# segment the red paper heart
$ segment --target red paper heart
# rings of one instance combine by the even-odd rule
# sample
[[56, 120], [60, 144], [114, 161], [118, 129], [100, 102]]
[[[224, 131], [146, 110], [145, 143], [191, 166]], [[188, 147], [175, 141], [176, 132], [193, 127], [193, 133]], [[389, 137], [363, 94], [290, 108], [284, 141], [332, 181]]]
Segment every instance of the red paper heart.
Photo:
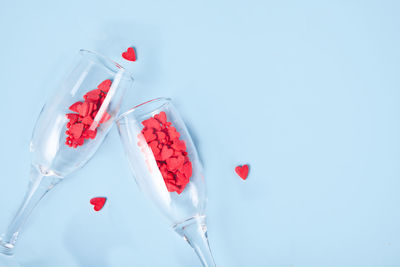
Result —
[[156, 134], [156, 138], [157, 138], [159, 142], [165, 143], [166, 141], [166, 135], [165, 133], [161, 131], [157, 131]]
[[77, 139], [81, 137], [84, 127], [84, 124], [80, 123], [77, 123], [73, 125], [69, 128], [69, 131], [74, 138]]
[[92, 101], [94, 102], [99, 100], [100, 98], [101, 90], [99, 89], [95, 89], [93, 90], [88, 92], [84, 95], [84, 99], [88, 101]]
[[79, 113], [79, 108], [83, 103], [79, 101], [75, 103], [70, 106], [69, 109], [72, 111]]
[[249, 166], [247, 164], [242, 166], [238, 166], [235, 168], [235, 172], [244, 180], [246, 180], [246, 179], [248, 175], [249, 170]]
[[153, 133], [153, 129], [145, 129], [147, 130], [143, 130], [143, 134], [147, 142], [149, 143], [157, 139], [157, 136]]
[[103, 207], [107, 199], [104, 197], [95, 197], [90, 200], [90, 204], [94, 205], [94, 210], [97, 211], [101, 210]]
[[78, 120], [79, 119], [79, 115], [74, 113], [67, 113], [66, 115], [67, 119], [71, 120], [69, 122], [71, 125], [75, 124]]
[[186, 151], [186, 145], [185, 141], [177, 139], [176, 139], [172, 142], [174, 143], [170, 146], [174, 149], [178, 151], [182, 151], [182, 152]]
[[80, 116], [85, 117], [89, 114], [89, 104], [88, 102], [84, 102], [82, 105], [78, 106], [78, 108], [77, 109]]
[[111, 117], [111, 115], [106, 112], [105, 112], [102, 117], [100, 121], [98, 122], [100, 123], [104, 123], [110, 119]]
[[163, 111], [161, 112], [160, 113], [155, 115], [154, 118], [158, 120], [160, 123], [165, 124], [167, 121], [166, 113]]
[[155, 119], [151, 117], [152, 118], [150, 118], [146, 120], [142, 121], [142, 124], [147, 128], [158, 130], [162, 129], [161, 128], [159, 121], [158, 121]]
[[126, 52], [123, 52], [122, 55], [123, 58], [129, 61], [136, 61], [136, 57], [135, 50], [131, 47], [129, 47]]
[[164, 161], [168, 159], [174, 154], [174, 150], [167, 147], [168, 146], [163, 146], [161, 153], [161, 157], [163, 161], [164, 159]]
[[90, 126], [93, 122], [93, 119], [89, 116], [87, 116], [83, 118], [82, 121], [83, 124], [88, 125]]
[[99, 84], [97, 88], [102, 91], [103, 91], [107, 93], [109, 90], [111, 86], [112, 82], [110, 79], [106, 79], [108, 80], [105, 80], [101, 83]]
[[167, 131], [169, 136], [171, 140], [175, 139], [179, 139], [180, 135], [179, 131], [178, 133], [175, 127], [172, 126], [168, 128]]
[[175, 158], [171, 157], [166, 160], [167, 166], [167, 167], [170, 171], [174, 171], [178, 169], [182, 168], [183, 165], [185, 161], [185, 158], [182, 156]]
[[150, 148], [151, 148], [154, 155], [158, 155], [160, 153], [160, 149], [158, 147], [159, 143], [158, 145], [158, 141], [155, 140], [153, 141], [148, 144]]

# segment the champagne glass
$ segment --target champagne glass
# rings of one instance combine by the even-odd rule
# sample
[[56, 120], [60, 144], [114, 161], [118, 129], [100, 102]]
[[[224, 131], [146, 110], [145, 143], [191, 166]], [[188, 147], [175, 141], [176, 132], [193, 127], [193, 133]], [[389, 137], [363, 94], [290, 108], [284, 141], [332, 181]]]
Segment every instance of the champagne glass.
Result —
[[85, 50], [80, 50], [77, 63], [69, 74], [57, 89], [53, 97], [49, 99], [42, 109], [34, 129], [30, 145], [30, 149], [32, 157], [30, 172], [30, 180], [28, 189], [24, 199], [0, 240], [0, 252], [9, 255], [13, 254], [14, 248], [22, 226], [31, 212], [46, 193], [72, 172], [84, 166], [97, 150], [110, 129], [118, 114], [124, 93], [132, 84], [133, 80], [130, 74], [118, 64], [97, 53]]
[[[210, 267], [215, 265], [208, 243], [205, 211], [206, 199], [206, 190], [202, 167], [196, 149], [185, 125], [178, 112], [168, 98], [157, 98], [137, 106], [121, 115], [117, 121], [120, 136], [134, 176], [139, 187], [153, 202], [172, 225], [173, 229], [189, 243], [196, 252], [204, 266]], [[174, 150], [172, 155], [171, 149]]]

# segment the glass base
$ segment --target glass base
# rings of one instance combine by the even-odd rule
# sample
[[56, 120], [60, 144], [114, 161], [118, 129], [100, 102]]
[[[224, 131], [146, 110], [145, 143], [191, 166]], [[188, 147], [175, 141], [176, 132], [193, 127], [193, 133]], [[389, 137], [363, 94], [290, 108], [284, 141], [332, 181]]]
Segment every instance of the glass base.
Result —
[[6, 243], [4, 243], [0, 241], [0, 253], [5, 255], [9, 255], [9, 256], [13, 255], [14, 251], [14, 245]]

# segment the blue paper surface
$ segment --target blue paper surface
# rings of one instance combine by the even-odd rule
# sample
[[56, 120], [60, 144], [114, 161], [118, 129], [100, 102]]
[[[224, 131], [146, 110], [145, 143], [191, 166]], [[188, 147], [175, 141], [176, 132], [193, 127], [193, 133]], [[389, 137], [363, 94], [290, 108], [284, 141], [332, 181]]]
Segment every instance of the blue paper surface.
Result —
[[[123, 110], [150, 99], [161, 96], [171, 97], [190, 129], [204, 163], [209, 199], [207, 211], [209, 239], [217, 265], [221, 267], [261, 267], [400, 266], [400, 232], [400, 173], [399, 76], [400, 54], [400, 2], [395, 1], [141, 1], [4, 1], [0, 9], [0, 71], [2, 102], [1, 106], [0, 158], [2, 172], [0, 183], [0, 233], [23, 196], [28, 182], [30, 136], [41, 107], [54, 90], [80, 48], [94, 50], [114, 59], [134, 73], [135, 84], [127, 94]], [[176, 235], [149, 201], [138, 189], [130, 173], [115, 126], [95, 156], [82, 170], [72, 175], [47, 195], [32, 215], [18, 241], [15, 257], [7, 259], [21, 266], [48, 267], [201, 266], [195, 254], [187, 244]], [[96, 196], [107, 196], [108, 200], [102, 211], [95, 213], [88, 200]], [[249, 163], [251, 167], [248, 179], [244, 182], [234, 172], [235, 165]], [[129, 45], [137, 49], [137, 62], [131, 63], [123, 60], [120, 55]]]

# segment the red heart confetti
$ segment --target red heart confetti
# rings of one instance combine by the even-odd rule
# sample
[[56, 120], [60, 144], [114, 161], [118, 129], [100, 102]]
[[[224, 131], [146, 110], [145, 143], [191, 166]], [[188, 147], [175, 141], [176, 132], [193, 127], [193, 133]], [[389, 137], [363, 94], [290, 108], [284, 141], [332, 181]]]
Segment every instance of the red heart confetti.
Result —
[[99, 100], [100, 99], [101, 91], [100, 89], [95, 89], [93, 90], [88, 92], [84, 95], [84, 99], [88, 101], [95, 102]]
[[72, 111], [79, 113], [79, 108], [83, 103], [79, 101], [75, 103], [70, 106], [69, 109]]
[[[168, 122], [166, 113], [162, 111], [150, 118], [142, 121], [143, 128], [141, 132], [145, 139], [147, 144], [151, 149], [153, 153], [159, 169], [163, 177], [166, 187], [169, 192], [176, 192], [180, 195], [189, 182], [192, 175], [192, 164], [188, 156], [186, 149], [186, 145], [185, 141], [179, 139], [181, 134], [173, 127], [171, 122]], [[142, 146], [146, 145], [141, 142], [137, 145]]]
[[122, 55], [123, 58], [129, 61], [136, 61], [136, 55], [135, 50], [131, 47], [129, 47], [126, 52], [123, 52]]
[[160, 113], [155, 115], [154, 118], [160, 122], [161, 124], [165, 124], [167, 121], [166, 113], [164, 112], [160, 112]]
[[111, 117], [111, 115], [106, 112], [105, 112], [100, 121], [98, 122], [100, 123], [104, 123], [108, 121]]
[[238, 166], [235, 168], [235, 172], [244, 180], [246, 180], [249, 172], [249, 165], [246, 164], [242, 166]]
[[96, 211], [100, 211], [103, 207], [104, 206], [107, 199], [104, 197], [95, 197], [90, 200], [90, 204], [94, 205], [94, 210]]
[[168, 159], [174, 154], [174, 150], [170, 148], [167, 147], [169, 146], [163, 146], [161, 152], [161, 157], [162, 161], [166, 161]]
[[99, 84], [97, 88], [105, 93], [109, 93], [108, 92], [111, 86], [112, 82], [110, 79], [106, 79], [108, 80], [105, 80], [101, 83]]
[[67, 113], [66, 117], [69, 121], [66, 126], [68, 128], [66, 132], [67, 136], [65, 144], [71, 147], [76, 148], [84, 144], [85, 139], [94, 139], [97, 134], [97, 128], [111, 118], [111, 115], [105, 111], [99, 122], [95, 121], [94, 120], [111, 86], [112, 81], [108, 79], [100, 83], [97, 88], [88, 92], [84, 95], [84, 102], [79, 101], [71, 105], [68, 109], [77, 113]]
[[69, 131], [71, 135], [72, 136], [76, 139], [80, 138], [82, 134], [84, 128], [84, 124], [82, 123], [76, 123], [72, 125], [69, 129]]

